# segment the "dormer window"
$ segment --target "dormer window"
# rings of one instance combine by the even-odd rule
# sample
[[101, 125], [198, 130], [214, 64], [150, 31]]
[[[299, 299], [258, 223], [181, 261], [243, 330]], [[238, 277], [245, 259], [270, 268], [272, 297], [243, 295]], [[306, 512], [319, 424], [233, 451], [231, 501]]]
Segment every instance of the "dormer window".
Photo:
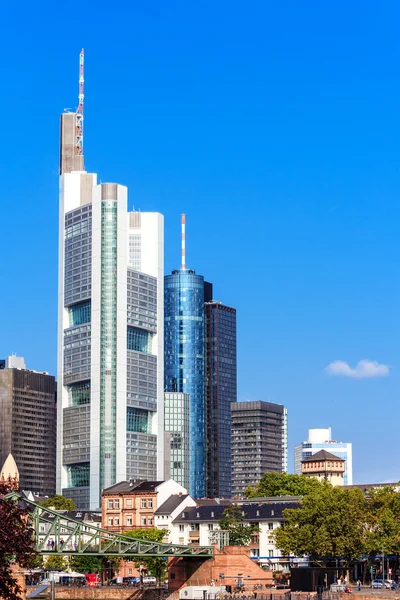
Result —
[[200, 518], [200, 514], [198, 511], [196, 516], [198, 517], [196, 518]]
[[258, 509], [256, 512], [256, 516], [259, 516], [260, 514]]
[[271, 510], [271, 516], [274, 516], [274, 510]]
[[213, 519], [214, 515], [214, 511], [211, 512], [211, 516]]

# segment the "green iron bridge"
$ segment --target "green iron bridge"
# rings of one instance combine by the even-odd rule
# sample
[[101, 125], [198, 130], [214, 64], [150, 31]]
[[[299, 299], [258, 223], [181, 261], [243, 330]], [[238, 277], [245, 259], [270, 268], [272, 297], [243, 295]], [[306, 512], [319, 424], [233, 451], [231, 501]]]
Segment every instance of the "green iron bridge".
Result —
[[47, 555], [92, 555], [99, 556], [137, 557], [149, 556], [154, 557], [179, 557], [207, 559], [213, 556], [215, 549], [211, 546], [191, 546], [179, 545], [140, 539], [98, 528], [87, 523], [72, 519], [68, 516], [34, 502], [16, 492], [12, 492], [5, 497], [19, 503], [21, 507], [29, 508], [30, 514], [30, 521], [34, 532], [35, 546], [39, 553]]

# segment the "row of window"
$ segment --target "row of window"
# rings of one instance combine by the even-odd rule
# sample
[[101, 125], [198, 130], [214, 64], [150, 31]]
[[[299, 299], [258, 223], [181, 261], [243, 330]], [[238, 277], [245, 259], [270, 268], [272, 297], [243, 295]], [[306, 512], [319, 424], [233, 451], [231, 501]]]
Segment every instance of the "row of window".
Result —
[[[118, 509], [122, 508], [122, 500], [118, 499], [109, 499], [107, 503], [108, 507], [108, 509]], [[141, 508], [153, 508], [153, 500], [154, 499], [151, 498], [147, 499], [141, 499]], [[133, 500], [130, 498], [125, 498], [124, 505], [125, 508], [132, 508], [133, 504]]]

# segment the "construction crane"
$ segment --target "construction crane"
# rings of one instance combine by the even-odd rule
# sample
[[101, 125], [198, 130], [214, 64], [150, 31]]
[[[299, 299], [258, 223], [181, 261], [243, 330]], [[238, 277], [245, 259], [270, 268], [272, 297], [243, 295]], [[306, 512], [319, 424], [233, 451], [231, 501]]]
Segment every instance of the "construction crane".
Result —
[[76, 126], [75, 155], [83, 155], [83, 130], [84, 108], [84, 49], [82, 49], [79, 56], [79, 103], [78, 107], [76, 111]]

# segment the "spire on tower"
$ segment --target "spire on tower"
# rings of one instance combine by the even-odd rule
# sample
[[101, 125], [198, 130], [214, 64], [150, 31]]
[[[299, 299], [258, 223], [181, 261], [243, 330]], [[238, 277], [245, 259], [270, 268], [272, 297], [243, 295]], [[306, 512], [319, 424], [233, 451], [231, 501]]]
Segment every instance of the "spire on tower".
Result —
[[185, 237], [185, 214], [181, 214], [181, 231], [182, 235], [181, 240], [181, 248], [182, 252], [181, 263], [181, 267], [182, 269], [186, 269], [186, 258]]
[[80, 53], [79, 66], [80, 64], [79, 73], [79, 102], [78, 107], [76, 111], [76, 136], [75, 151], [75, 155], [83, 155], [83, 130], [84, 108], [84, 49], [82, 49]]

